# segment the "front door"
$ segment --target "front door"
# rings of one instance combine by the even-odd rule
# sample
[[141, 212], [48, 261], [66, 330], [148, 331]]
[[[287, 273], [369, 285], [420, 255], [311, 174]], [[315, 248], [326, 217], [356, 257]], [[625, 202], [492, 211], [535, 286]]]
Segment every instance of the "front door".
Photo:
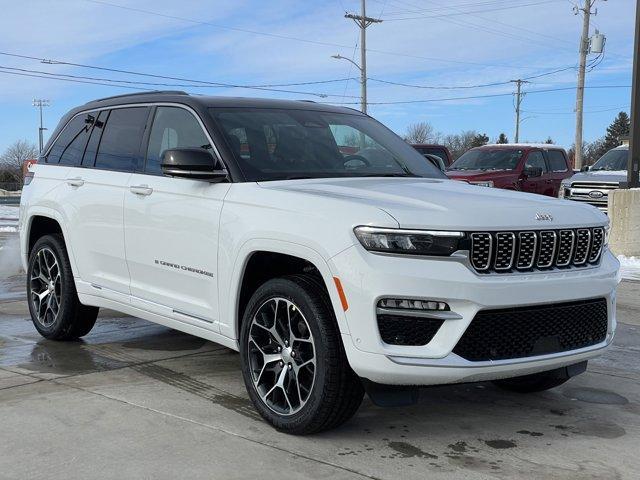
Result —
[[530, 169], [540, 169], [542, 173], [540, 176], [536, 176], [528, 175], [524, 178], [522, 190], [527, 192], [541, 194], [548, 194], [547, 191], [552, 188], [551, 182], [547, 166], [542, 151], [537, 150], [529, 152], [526, 159], [523, 172], [526, 174]]
[[131, 278], [130, 286], [133, 304], [143, 309], [198, 326], [218, 330], [218, 315], [217, 268], [219, 221], [224, 198], [230, 187], [230, 183], [211, 183], [204, 181], [163, 176], [160, 166], [161, 153], [166, 149], [188, 147], [212, 148], [211, 140], [194, 112], [179, 106], [158, 106], [156, 110], [149, 135], [144, 173], [134, 173], [130, 178], [124, 202], [125, 238], [127, 262]]

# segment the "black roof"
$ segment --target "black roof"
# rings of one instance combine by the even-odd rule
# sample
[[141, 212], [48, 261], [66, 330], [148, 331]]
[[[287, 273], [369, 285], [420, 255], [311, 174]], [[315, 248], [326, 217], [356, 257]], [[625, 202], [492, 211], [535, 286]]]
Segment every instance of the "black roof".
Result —
[[179, 103], [201, 107], [214, 107], [231, 108], [236, 107], [313, 110], [338, 113], [361, 114], [357, 110], [350, 108], [330, 105], [307, 100], [288, 100], [242, 97], [230, 97], [195, 95], [191, 95], [183, 91], [172, 90], [168, 91], [157, 91], [139, 92], [108, 97], [91, 101], [80, 107], [75, 108], [74, 112], [95, 108], [125, 104], [140, 103], [165, 102]]

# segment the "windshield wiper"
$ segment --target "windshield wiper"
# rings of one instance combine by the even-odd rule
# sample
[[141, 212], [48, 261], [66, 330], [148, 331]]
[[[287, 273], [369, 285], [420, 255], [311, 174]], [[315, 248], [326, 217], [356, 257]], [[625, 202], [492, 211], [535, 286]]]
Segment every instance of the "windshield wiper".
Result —
[[418, 175], [407, 173], [382, 173], [378, 174], [372, 174], [356, 175], [359, 177], [415, 177], [419, 177]]

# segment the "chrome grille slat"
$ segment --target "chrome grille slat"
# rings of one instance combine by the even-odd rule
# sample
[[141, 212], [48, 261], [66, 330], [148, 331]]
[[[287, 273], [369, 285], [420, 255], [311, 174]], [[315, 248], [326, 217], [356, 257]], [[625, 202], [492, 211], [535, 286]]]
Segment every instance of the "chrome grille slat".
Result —
[[589, 229], [578, 229], [576, 239], [576, 246], [573, 259], [573, 263], [576, 265], [584, 265], [587, 261], [588, 256], [590, 248], [591, 233]]
[[597, 264], [601, 258], [605, 243], [605, 231], [604, 227], [510, 232], [506, 231], [492, 232], [475, 232], [468, 234], [471, 240], [470, 251], [470, 258], [473, 268], [480, 273], [506, 273], [516, 271], [547, 270], [555, 268], [579, 267]]
[[570, 263], [572, 258], [575, 241], [575, 232], [572, 230], [561, 230], [559, 234], [559, 242], [558, 253], [556, 263], [557, 266], [562, 267], [568, 266]]
[[498, 232], [496, 235], [496, 257], [494, 263], [494, 268], [497, 270], [508, 270], [512, 268], [514, 262], [516, 249], [516, 235], [512, 232]]
[[600, 257], [604, 240], [605, 233], [603, 228], [594, 228], [592, 231], [592, 239], [590, 252], [588, 258], [589, 263], [597, 262]]
[[555, 231], [546, 230], [548, 231], [539, 232], [540, 242], [540, 246], [538, 254], [537, 265], [538, 268], [548, 268], [553, 266], [556, 248], [556, 241], [557, 235]]
[[519, 269], [529, 269], [533, 267], [537, 248], [538, 240], [536, 232], [530, 231], [519, 233], [519, 247], [518, 258], [516, 266]]
[[485, 271], [489, 270], [493, 251], [493, 236], [489, 233], [471, 233], [472, 253], [473, 251], [471, 261], [474, 268], [479, 271]]

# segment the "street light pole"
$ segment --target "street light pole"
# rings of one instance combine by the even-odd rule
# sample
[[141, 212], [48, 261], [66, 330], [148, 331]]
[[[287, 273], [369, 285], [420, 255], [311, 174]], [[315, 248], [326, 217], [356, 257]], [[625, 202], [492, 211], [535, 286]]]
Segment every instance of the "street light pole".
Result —
[[42, 154], [43, 149], [44, 145], [43, 137], [43, 133], [46, 129], [43, 125], [43, 107], [47, 107], [50, 105], [49, 100], [45, 99], [33, 99], [32, 106], [39, 108], [40, 125], [38, 131], [39, 129], [39, 154]]
[[631, 102], [631, 128], [630, 143], [627, 174], [627, 188], [636, 188], [640, 187], [639, 173], [640, 165], [640, 50], [640, 0], [636, 1], [636, 16], [635, 41], [633, 71], [632, 104]]

